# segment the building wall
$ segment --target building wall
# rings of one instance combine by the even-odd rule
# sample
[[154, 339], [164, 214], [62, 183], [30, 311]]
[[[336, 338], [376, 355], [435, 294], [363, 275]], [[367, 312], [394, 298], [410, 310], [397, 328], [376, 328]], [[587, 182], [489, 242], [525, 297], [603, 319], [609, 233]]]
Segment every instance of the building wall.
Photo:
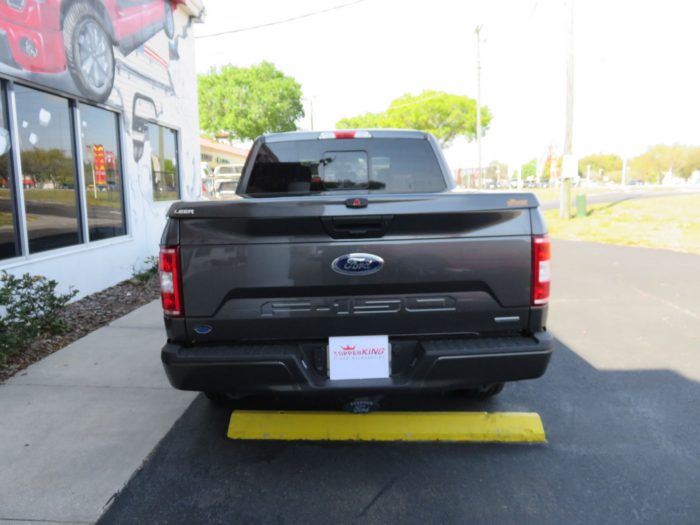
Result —
[[[18, 241], [23, 253], [16, 257], [0, 259], [0, 269], [19, 274], [26, 272], [43, 275], [58, 281], [61, 289], [76, 287], [82, 296], [103, 289], [129, 277], [144, 267], [146, 258], [157, 254], [160, 236], [170, 204], [177, 199], [169, 173], [176, 169], [181, 200], [199, 199], [201, 192], [197, 95], [192, 24], [197, 13], [191, 0], [167, 4], [162, 0], [146, 0], [126, 2], [119, 0], [90, 0], [73, 13], [94, 21], [118, 40], [113, 49], [113, 85], [103, 81], [101, 94], [79, 75], [78, 67], [71, 70], [64, 17], [71, 7], [70, 0], [50, 0], [40, 3], [27, 0], [25, 9], [40, 10], [39, 17], [26, 18], [27, 13], [13, 11], [0, 3], [0, 78], [6, 89], [9, 123], [0, 132], [11, 139], [11, 147], [7, 153], [14, 167], [8, 190], [14, 197], [15, 230], [19, 230]], [[44, 181], [24, 190], [21, 184], [28, 183], [26, 166], [21, 166], [27, 146], [19, 153], [29, 128], [34, 124], [41, 132], [41, 123], [19, 122], [13, 102], [16, 94], [26, 87], [42, 90], [67, 99], [76, 130], [85, 125], [81, 103], [117, 112], [126, 234], [93, 241], [86, 213], [101, 205], [99, 199], [104, 192], [115, 191], [115, 184], [93, 184], [95, 159], [88, 143], [87, 154], [82, 151], [91, 138], [75, 133], [74, 161], [82, 238], [73, 245], [42, 251], [27, 249], [29, 228], [38, 221], [52, 216], [33, 217], [23, 197], [36, 195], [36, 188], [54, 188], [55, 184]], [[57, 54], [48, 63], [53, 70], [46, 71], [46, 63], [33, 63], [17, 49], [18, 35], [34, 35], [39, 43], [51, 43], [51, 49], [38, 49], [37, 60], [49, 54]], [[158, 152], [167, 150], [168, 137], [173, 138], [172, 131], [158, 132], [158, 125], [176, 131], [177, 153], [171, 162]], [[3, 55], [2, 31], [10, 42]], [[40, 26], [27, 25], [27, 20], [41, 20]], [[174, 7], [172, 19], [168, 20], [168, 4]], [[97, 211], [105, 216], [118, 209]], [[63, 185], [70, 193], [70, 184]]]
[[241, 166], [245, 163], [249, 150], [245, 150], [241, 148], [236, 148], [230, 147], [224, 144], [217, 143], [201, 136], [200, 140], [201, 156], [201, 162], [206, 164], [213, 171], [217, 166], [226, 165]]

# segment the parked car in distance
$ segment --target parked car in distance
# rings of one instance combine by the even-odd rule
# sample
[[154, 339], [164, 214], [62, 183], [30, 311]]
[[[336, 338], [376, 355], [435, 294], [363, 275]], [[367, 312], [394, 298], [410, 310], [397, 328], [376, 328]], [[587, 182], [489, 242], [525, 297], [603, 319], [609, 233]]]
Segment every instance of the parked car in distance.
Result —
[[208, 192], [211, 199], [220, 200], [230, 199], [236, 197], [236, 192], [243, 168], [243, 165], [233, 165], [227, 164], [215, 167], [212, 174], [208, 177], [207, 184]]
[[213, 173], [214, 177], [233, 176], [239, 175], [239, 177], [243, 170], [243, 165], [220, 165], [215, 168]]
[[216, 180], [215, 185], [215, 197], [222, 200], [227, 199], [236, 198], [237, 196], [236, 192], [240, 177], [240, 176], [236, 177], [232, 177], [229, 179], [220, 179]]

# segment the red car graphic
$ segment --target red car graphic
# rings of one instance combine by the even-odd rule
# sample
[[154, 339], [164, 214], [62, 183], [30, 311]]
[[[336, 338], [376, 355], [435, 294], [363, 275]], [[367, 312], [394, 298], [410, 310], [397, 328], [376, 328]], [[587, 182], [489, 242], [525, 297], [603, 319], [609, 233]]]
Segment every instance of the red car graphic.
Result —
[[173, 11], [182, 0], [0, 0], [0, 62], [12, 67], [30, 72], [43, 73], [60, 73], [67, 69], [81, 94], [94, 101], [103, 101], [108, 98], [114, 82], [115, 64], [113, 47], [117, 46], [124, 55], [129, 54], [161, 30], [171, 39], [174, 35]]
[[341, 349], [345, 351], [354, 351], [356, 347], [355, 345], [350, 346], [350, 345], [346, 346], [341, 346]]

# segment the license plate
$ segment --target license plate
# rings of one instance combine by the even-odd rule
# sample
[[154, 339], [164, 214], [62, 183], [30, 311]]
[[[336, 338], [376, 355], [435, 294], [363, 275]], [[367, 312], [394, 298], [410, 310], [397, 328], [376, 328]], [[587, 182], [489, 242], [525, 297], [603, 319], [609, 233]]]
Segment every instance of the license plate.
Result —
[[330, 337], [328, 349], [329, 371], [330, 380], [366, 379], [388, 378], [390, 374], [390, 350], [388, 336], [362, 336]]

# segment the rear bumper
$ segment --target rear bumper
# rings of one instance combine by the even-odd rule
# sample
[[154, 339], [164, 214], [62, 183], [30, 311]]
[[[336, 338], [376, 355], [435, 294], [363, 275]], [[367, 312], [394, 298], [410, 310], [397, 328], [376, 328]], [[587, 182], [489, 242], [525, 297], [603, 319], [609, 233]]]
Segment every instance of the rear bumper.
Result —
[[363, 394], [397, 391], [444, 390], [466, 388], [483, 384], [537, 378], [544, 373], [548, 365], [554, 345], [552, 336], [545, 331], [531, 336], [434, 339], [391, 339], [392, 351], [392, 376], [386, 379], [330, 381], [326, 369], [326, 349], [323, 342], [252, 343], [216, 346], [184, 347], [170, 342], [162, 348], [162, 360], [167, 375], [173, 387], [184, 390], [230, 392], [246, 394], [285, 393], [346, 393]]

